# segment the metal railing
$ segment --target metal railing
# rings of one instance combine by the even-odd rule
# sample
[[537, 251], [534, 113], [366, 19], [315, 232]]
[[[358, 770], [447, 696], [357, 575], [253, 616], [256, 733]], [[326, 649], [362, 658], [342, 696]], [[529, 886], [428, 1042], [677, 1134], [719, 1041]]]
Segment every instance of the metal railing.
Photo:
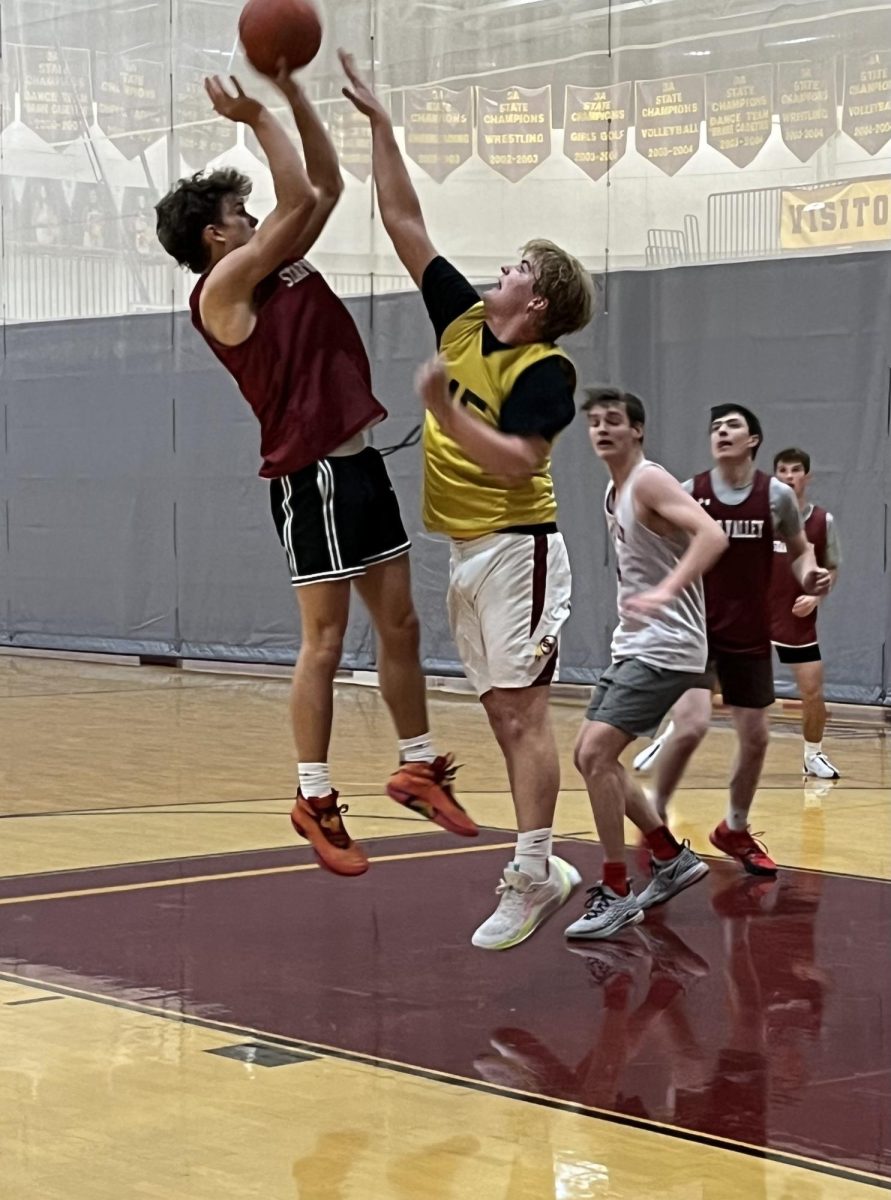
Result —
[[[2, 299], [0, 314], [4, 320], [15, 323], [112, 316], [185, 308], [195, 279], [176, 269], [166, 258], [159, 255], [144, 256], [108, 249], [89, 249], [13, 244], [7, 242], [2, 260]], [[387, 293], [413, 289], [413, 284], [407, 275], [333, 271], [324, 274], [332, 289], [342, 297]]]

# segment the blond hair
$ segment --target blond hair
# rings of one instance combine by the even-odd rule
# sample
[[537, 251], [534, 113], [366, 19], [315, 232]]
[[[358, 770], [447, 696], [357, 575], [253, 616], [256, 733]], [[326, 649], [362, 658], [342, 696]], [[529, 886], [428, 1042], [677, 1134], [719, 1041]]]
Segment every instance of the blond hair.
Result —
[[532, 239], [523, 247], [522, 254], [532, 265], [535, 278], [535, 293], [547, 300], [547, 307], [543, 316], [540, 329], [542, 340], [551, 341], [582, 328], [593, 318], [596, 304], [596, 294], [592, 277], [579, 260], [548, 239]]

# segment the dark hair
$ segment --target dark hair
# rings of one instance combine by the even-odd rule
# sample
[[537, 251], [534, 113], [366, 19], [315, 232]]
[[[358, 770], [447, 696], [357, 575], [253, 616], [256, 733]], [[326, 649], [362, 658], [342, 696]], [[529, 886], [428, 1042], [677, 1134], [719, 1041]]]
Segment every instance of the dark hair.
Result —
[[585, 388], [585, 399], [582, 404], [582, 411], [589, 412], [592, 408], [623, 406], [630, 423], [644, 427], [646, 418], [644, 406], [641, 400], [634, 394], [615, 388], [606, 386]]
[[804, 468], [805, 474], [810, 474], [811, 466], [811, 459], [809, 454], [805, 451], [795, 447], [789, 447], [775, 455], [773, 464], [775, 473], [777, 467], [780, 462], [801, 464]]
[[155, 207], [157, 218], [157, 236], [164, 249], [180, 264], [199, 274], [205, 271], [210, 264], [209, 251], [202, 236], [206, 227], [220, 221], [222, 201], [226, 196], [233, 195], [244, 201], [250, 194], [253, 185], [248, 178], [233, 168], [221, 168], [206, 174], [200, 171], [188, 178], [181, 179]]
[[759, 419], [752, 411], [741, 405], [730, 403], [724, 403], [711, 408], [710, 424], [732, 413], [737, 413], [745, 419], [749, 434], [758, 438], [757, 445], [751, 450], [751, 458], [754, 459], [763, 441], [763, 433], [761, 424]]

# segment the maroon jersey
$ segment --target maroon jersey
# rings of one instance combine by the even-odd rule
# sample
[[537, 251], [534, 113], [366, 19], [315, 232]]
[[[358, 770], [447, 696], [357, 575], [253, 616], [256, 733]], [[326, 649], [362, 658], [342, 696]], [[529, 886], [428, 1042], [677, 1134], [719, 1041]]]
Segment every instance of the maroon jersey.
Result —
[[207, 276], [202, 276], [190, 297], [192, 322], [233, 377], [261, 424], [262, 477], [275, 478], [297, 471], [321, 459], [357, 433], [388, 415], [372, 393], [369, 362], [361, 338], [348, 310], [309, 263], [299, 260], [284, 264], [259, 283], [254, 294], [257, 321], [251, 336], [234, 348], [217, 343], [204, 328], [199, 311], [200, 296]]
[[[787, 646], [799, 646], [812, 645], [817, 642], [817, 609], [805, 617], [794, 616], [792, 606], [803, 591], [792, 570], [786, 543], [778, 539], [774, 544], [774, 556], [770, 595], [771, 637], [777, 644]], [[828, 535], [826, 510], [814, 505], [804, 524], [805, 537], [814, 547], [817, 565], [825, 567]]]
[[771, 655], [771, 646], [768, 601], [773, 555], [773, 529], [769, 490], [771, 477], [759, 471], [755, 472], [751, 493], [745, 501], [736, 505], [725, 505], [715, 496], [708, 471], [694, 477], [692, 495], [721, 526], [731, 543], [725, 553], [704, 577], [707, 631], [710, 651], [730, 654]]

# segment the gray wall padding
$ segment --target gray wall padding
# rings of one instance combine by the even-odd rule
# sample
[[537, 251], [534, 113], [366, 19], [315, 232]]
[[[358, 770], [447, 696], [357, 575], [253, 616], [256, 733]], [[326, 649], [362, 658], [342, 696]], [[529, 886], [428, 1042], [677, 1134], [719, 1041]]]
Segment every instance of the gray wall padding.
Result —
[[[290, 662], [300, 636], [286, 566], [268, 514], [267, 485], [256, 477], [258, 435], [251, 412], [189, 325], [186, 313], [7, 327], [0, 379], [4, 418], [0, 486], [5, 522], [0, 532], [0, 644]], [[891, 701], [891, 587], [888, 568], [891, 443], [889, 432], [891, 260], [887, 252], [627, 273], [610, 277], [605, 315], [567, 343], [585, 382], [613, 381], [641, 394], [649, 408], [647, 451], [682, 477], [708, 465], [708, 406], [726, 400], [743, 402], [762, 416], [767, 440], [758, 464], [769, 471], [772, 452], [785, 444], [802, 444], [815, 457], [814, 497], [837, 514], [845, 559], [839, 588], [820, 618], [830, 693], [836, 700]], [[556, 445], [555, 476], [575, 578], [573, 613], [562, 646], [561, 679], [588, 682], [607, 661], [616, 587], [600, 506], [605, 479], [579, 420]], [[349, 302], [371, 352], [376, 388], [392, 417], [374, 433], [377, 445], [396, 444], [421, 418], [411, 381], [416, 364], [434, 345], [421, 300], [412, 293]], [[448, 546], [419, 530], [420, 450], [411, 447], [387, 460], [414, 540], [413, 573], [428, 671], [459, 670], [444, 616]], [[373, 667], [375, 650], [367, 619], [357, 603], [348, 635], [347, 664]]]

